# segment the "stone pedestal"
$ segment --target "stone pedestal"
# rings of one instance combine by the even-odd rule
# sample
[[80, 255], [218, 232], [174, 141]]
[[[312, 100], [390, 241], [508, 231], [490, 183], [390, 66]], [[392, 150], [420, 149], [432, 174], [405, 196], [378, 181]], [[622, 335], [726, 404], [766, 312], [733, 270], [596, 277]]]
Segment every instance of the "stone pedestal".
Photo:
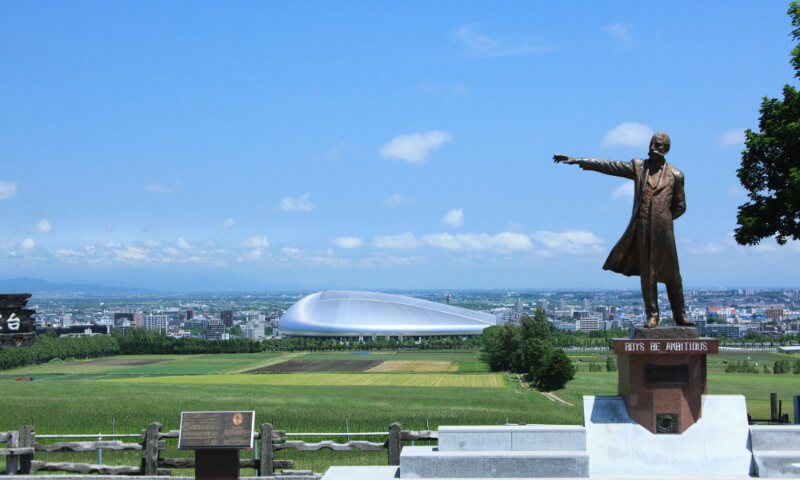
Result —
[[618, 358], [618, 392], [624, 401], [631, 418], [652, 433], [682, 433], [699, 420], [702, 414], [702, 397], [706, 392], [706, 355], [718, 353], [718, 340], [711, 338], [663, 338], [664, 332], [657, 332], [663, 329], [650, 329], [660, 338], [640, 338], [648, 334], [636, 332], [633, 339], [613, 339], [613, 346]]

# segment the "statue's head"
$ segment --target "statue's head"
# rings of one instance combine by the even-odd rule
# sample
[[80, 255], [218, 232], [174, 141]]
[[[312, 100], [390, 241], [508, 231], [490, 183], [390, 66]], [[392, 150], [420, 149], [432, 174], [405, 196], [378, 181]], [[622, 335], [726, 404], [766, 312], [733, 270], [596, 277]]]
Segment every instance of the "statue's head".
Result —
[[652, 157], [654, 153], [662, 157], [663, 157], [667, 154], [670, 149], [670, 139], [667, 133], [659, 132], [654, 134], [650, 142], [649, 152]]

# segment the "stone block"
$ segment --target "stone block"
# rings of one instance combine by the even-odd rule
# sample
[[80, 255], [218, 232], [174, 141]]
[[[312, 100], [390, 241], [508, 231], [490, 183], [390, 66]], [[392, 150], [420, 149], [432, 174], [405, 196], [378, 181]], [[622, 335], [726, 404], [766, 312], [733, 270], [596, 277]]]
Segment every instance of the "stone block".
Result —
[[437, 447], [405, 447], [401, 453], [400, 462], [401, 478], [550, 478], [588, 477], [589, 473], [589, 460], [587, 452], [583, 451], [532, 452], [528, 451], [439, 451]]
[[800, 478], [800, 451], [768, 451], [761, 453], [754, 453], [755, 472], [758, 477], [765, 478]]
[[800, 425], [754, 425], [750, 427], [751, 440], [751, 444], [753, 452], [777, 450], [782, 451], [796, 451], [800, 452]]
[[585, 427], [576, 425], [507, 425], [503, 426], [439, 426], [439, 451], [472, 451], [493, 450], [532, 451], [585, 450], [586, 446]]
[[767, 477], [800, 478], [800, 425], [755, 425], [750, 427], [750, 439], [754, 462], [754, 469], [759, 477]]
[[748, 429], [744, 397], [738, 395], [722, 396], [704, 395], [703, 400], [703, 418], [680, 434], [654, 434], [633, 421], [628, 415], [622, 398], [617, 396], [584, 396], [584, 409], [591, 476], [611, 476], [628, 475], [633, 476], [676, 475], [747, 476], [751, 470], [751, 456], [748, 446]]

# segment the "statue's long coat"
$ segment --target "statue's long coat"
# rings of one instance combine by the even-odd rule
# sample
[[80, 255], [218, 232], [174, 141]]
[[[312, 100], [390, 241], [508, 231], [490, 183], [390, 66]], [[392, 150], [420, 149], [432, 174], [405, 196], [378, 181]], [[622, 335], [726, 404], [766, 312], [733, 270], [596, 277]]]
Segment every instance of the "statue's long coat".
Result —
[[639, 263], [639, 250], [643, 249], [648, 253], [650, 271], [657, 282], [670, 282], [680, 276], [679, 267], [673, 228], [673, 220], [684, 214], [686, 207], [684, 189], [684, 177], [682, 172], [666, 162], [651, 201], [649, 221], [649, 235], [645, 239], [638, 233], [641, 227], [640, 222], [648, 220], [639, 218], [639, 211], [648, 176], [649, 161], [636, 158], [629, 162], [592, 159], [581, 159], [579, 164], [582, 168], [634, 180], [634, 200], [631, 218], [625, 232], [610, 253], [602, 268], [629, 276], [641, 275], [642, 267]]

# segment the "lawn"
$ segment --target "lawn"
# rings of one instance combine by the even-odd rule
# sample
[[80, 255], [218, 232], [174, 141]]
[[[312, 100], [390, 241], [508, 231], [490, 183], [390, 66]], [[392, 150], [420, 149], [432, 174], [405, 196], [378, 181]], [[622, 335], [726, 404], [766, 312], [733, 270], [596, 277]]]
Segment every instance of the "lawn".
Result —
[[[22, 382], [6, 379], [0, 381], [3, 405], [13, 407], [0, 410], [0, 430], [5, 431], [34, 422], [39, 434], [54, 434], [110, 432], [113, 419], [117, 433], [136, 433], [153, 421], [162, 423], [165, 431], [179, 428], [180, 411], [215, 410], [255, 410], [257, 423], [270, 422], [290, 432], [345, 432], [346, 418], [351, 432], [386, 431], [392, 422], [401, 422], [404, 429], [437, 429], [439, 425], [525, 423], [581, 423], [580, 408], [553, 404], [538, 393], [515, 388], [440, 387], [428, 388], [388, 386], [316, 386], [288, 385], [149, 383], [89, 381], [46, 381]], [[331, 464], [386, 465], [386, 452], [310, 452], [282, 451], [276, 457], [296, 459], [295, 468], [323, 471]], [[109, 452], [103, 454], [104, 463], [134, 465], [140, 457], [137, 453]], [[96, 462], [96, 454], [50, 454], [47, 458], [54, 461]], [[171, 439], [165, 457], [190, 456], [192, 452], [179, 452]], [[301, 376], [313, 374], [249, 375], [255, 377]], [[465, 375], [448, 374], [456, 379]], [[385, 374], [397, 377], [405, 374]], [[343, 436], [336, 441], [347, 441]]]

